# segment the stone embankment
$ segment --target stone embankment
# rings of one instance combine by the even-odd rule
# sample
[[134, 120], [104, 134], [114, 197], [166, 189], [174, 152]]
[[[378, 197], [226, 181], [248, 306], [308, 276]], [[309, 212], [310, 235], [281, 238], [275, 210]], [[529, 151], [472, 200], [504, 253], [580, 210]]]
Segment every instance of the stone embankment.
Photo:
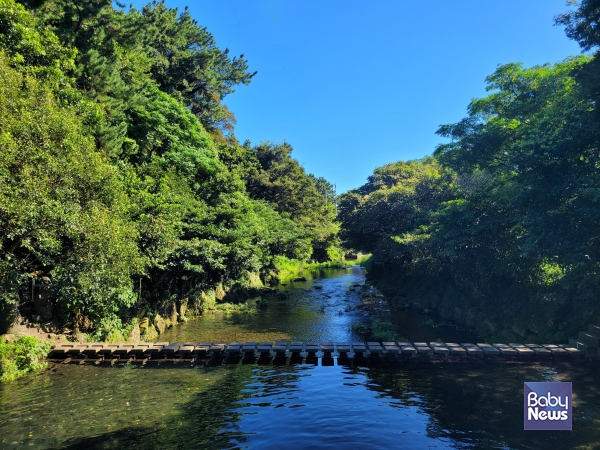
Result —
[[586, 357], [593, 359], [600, 359], [600, 317], [597, 324], [589, 324], [586, 331], [579, 332], [578, 338], [569, 339], [569, 345], [574, 348], [576, 348], [585, 353]]
[[586, 353], [569, 345], [507, 344], [464, 343], [386, 342], [347, 343], [343, 342], [295, 342], [279, 341], [274, 343], [270, 342], [200, 342], [170, 343], [166, 342], [131, 344], [114, 344], [98, 343], [80, 344], [72, 343], [55, 345], [49, 355], [49, 359], [65, 362], [96, 363], [108, 361], [113, 364], [119, 361], [140, 361], [144, 364], [149, 361], [182, 360], [190, 361], [211, 359], [216, 360], [269, 362], [275, 360], [299, 361], [322, 358], [323, 360], [334, 358], [341, 360], [351, 359], [369, 362], [450, 361], [472, 360], [485, 361], [514, 361], [529, 362], [553, 360], [560, 361], [580, 361], [585, 359]]

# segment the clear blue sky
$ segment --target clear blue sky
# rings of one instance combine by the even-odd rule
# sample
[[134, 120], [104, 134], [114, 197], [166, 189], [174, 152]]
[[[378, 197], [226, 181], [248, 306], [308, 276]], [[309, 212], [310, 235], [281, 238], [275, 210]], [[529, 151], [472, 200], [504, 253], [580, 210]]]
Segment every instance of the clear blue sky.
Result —
[[[525, 66], [557, 62], [581, 52], [578, 45], [565, 37], [563, 27], [553, 26], [553, 16], [567, 10], [566, 0], [511, 0], [493, 1], [471, 0], [379, 0], [375, 1], [333, 0], [218, 0], [186, 1], [166, 0], [168, 6], [182, 9], [187, 4], [193, 17], [213, 34], [219, 48], [229, 48], [232, 55], [244, 54], [252, 71], [259, 71], [249, 86], [241, 86], [223, 102], [234, 112], [238, 122], [235, 133], [239, 140], [287, 142], [293, 146], [295, 156], [307, 171], [335, 183], [339, 193], [362, 185], [375, 168], [390, 162], [420, 158], [431, 153], [442, 139], [434, 133], [440, 124], [453, 123], [463, 118], [470, 99], [486, 95], [484, 79], [500, 64], [522, 61]], [[136, 1], [134, 5], [138, 8], [145, 3]]]

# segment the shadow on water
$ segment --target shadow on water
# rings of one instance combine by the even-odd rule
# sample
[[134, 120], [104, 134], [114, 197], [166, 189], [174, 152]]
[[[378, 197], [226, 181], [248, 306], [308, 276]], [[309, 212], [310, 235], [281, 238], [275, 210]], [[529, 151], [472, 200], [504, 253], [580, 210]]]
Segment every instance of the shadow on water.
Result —
[[[210, 390], [192, 395], [180, 408], [181, 415], [154, 427], [136, 428], [128, 427], [91, 438], [71, 439], [59, 448], [80, 449], [136, 448], [145, 449], [281, 448], [286, 445], [296, 448], [425, 448], [542, 449], [596, 448], [600, 435], [597, 424], [600, 417], [599, 393], [597, 388], [585, 389], [582, 380], [598, 383], [600, 377], [596, 374], [590, 376], [588, 367], [575, 368], [568, 366], [553, 368], [542, 366], [488, 367], [476, 369], [433, 369], [395, 370], [388, 367], [373, 368], [336, 366], [326, 367], [304, 366], [271, 367], [241, 366], [231, 368], [219, 367], [227, 372]], [[573, 426], [577, 432], [523, 432], [523, 381], [574, 381], [575, 411]]]
[[[236, 424], [242, 420], [242, 414], [231, 407], [235, 402], [239, 401], [243, 390], [252, 379], [253, 368], [249, 366], [237, 366], [230, 369], [222, 368], [217, 387], [211, 387], [202, 392], [191, 395], [187, 401], [177, 407], [179, 415], [156, 423], [151, 427], [125, 427], [113, 432], [108, 432], [97, 436], [70, 439], [58, 448], [73, 449], [115, 449], [128, 448], [137, 449], [219, 449], [234, 448], [246, 442], [246, 435], [236, 431]], [[151, 374], [165, 369], [151, 370], [143, 369]], [[174, 370], [191, 371], [195, 369], [182, 368]], [[164, 398], [166, 403], [172, 399]], [[224, 432], [224, 427], [229, 430]]]
[[[123, 365], [116, 367], [61, 365], [41, 376], [25, 378], [9, 385], [0, 385], [0, 448], [135, 449], [213, 449], [238, 448], [267, 449], [293, 448], [336, 449], [376, 448], [583, 449], [600, 448], [600, 375], [597, 365], [584, 364], [516, 365], [422, 365], [342, 366], [330, 359], [318, 365], [281, 365], [231, 364], [193, 367], [185, 363], [160, 363], [160, 367]], [[206, 317], [175, 328], [166, 340], [271, 340], [278, 333], [289, 339], [355, 340], [349, 331], [351, 320], [364, 320], [363, 315], [337, 314], [342, 304], [360, 301], [360, 294], [348, 288], [361, 281], [364, 273], [352, 270], [320, 273], [313, 279], [282, 288], [289, 295], [257, 315], [235, 316], [210, 328]], [[573, 432], [523, 432], [523, 381], [571, 381], [573, 385]], [[402, 312], [397, 324], [420, 340], [455, 340], [446, 329], [423, 330], [423, 313]]]
[[[429, 418], [427, 433], [431, 437], [452, 442], [454, 447], [485, 449], [583, 449], [600, 448], [600, 387], [600, 374], [588, 365], [575, 366], [563, 364], [556, 367], [523, 365], [508, 368], [504, 366], [490, 367], [474, 370], [445, 368], [441, 370], [415, 370], [408, 372], [374, 368], [367, 371], [373, 382], [368, 388], [377, 392], [383, 397], [389, 397], [400, 400], [403, 405], [410, 404], [418, 395], [421, 409]], [[537, 432], [524, 430], [523, 385], [525, 381], [571, 381], [573, 385], [573, 431], [551, 431]]]
[[[305, 365], [287, 366], [228, 365], [194, 368], [181, 365], [151, 369], [62, 366], [52, 374], [0, 391], [0, 432], [2, 448], [143, 449], [223, 449], [227, 448], [278, 449], [284, 447], [321, 449], [394, 448], [554, 449], [596, 448], [600, 442], [600, 373], [590, 365], [525, 366], [439, 367], [435, 368], [320, 366]], [[574, 397], [573, 432], [523, 432], [523, 381], [572, 381]]]

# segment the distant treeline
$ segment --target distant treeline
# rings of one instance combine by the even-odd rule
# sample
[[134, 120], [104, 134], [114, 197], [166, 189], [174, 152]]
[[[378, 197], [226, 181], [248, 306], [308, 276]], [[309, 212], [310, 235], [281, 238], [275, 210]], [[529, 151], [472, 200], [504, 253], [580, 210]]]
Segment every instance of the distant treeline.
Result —
[[233, 133], [234, 116], [221, 102], [236, 86], [249, 84], [255, 74], [249, 71], [246, 60], [217, 47], [211, 34], [184, 11], [169, 8], [162, 2], [154, 2], [139, 10], [104, 0], [66, 0], [28, 1], [0, 0], [0, 303], [7, 318], [21, 304], [41, 296], [56, 325], [75, 327], [101, 338], [125, 328], [132, 319], [170, 313], [179, 301], [201, 310], [203, 299], [240, 287], [266, 283], [274, 274], [276, 258], [323, 261], [339, 257], [333, 186], [325, 180], [306, 173], [294, 158], [290, 144], [239, 144]]
[[[340, 204], [341, 236], [348, 247], [373, 253], [371, 275], [399, 303], [437, 309], [445, 316], [466, 323], [485, 335], [512, 340], [557, 341], [575, 335], [600, 317], [600, 95], [600, 55], [572, 57], [561, 63], [524, 68], [516, 63], [502, 65], [486, 79], [489, 96], [470, 102], [467, 117], [454, 124], [441, 126], [437, 133], [451, 141], [438, 146], [433, 156], [419, 161], [393, 163], [376, 169], [365, 185], [343, 195]], [[578, 9], [556, 17], [557, 24], [565, 25], [568, 36], [578, 41], [584, 51], [600, 47], [600, 0], [580, 1]]]

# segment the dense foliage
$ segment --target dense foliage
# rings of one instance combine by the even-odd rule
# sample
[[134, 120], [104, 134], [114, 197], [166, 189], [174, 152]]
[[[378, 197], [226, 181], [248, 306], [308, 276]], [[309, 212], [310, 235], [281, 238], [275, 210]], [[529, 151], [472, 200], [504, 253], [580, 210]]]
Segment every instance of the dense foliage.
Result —
[[[425, 160], [391, 164], [377, 169], [365, 185], [344, 195], [340, 204], [343, 239], [349, 247], [373, 253], [372, 275], [400, 304], [417, 303], [426, 308], [437, 308], [444, 315], [476, 327], [482, 333], [510, 340], [540, 340], [566, 339], [600, 316], [600, 233], [600, 195], [600, 133], [598, 109], [598, 55], [573, 57], [559, 63], [526, 68], [514, 63], [500, 66], [486, 79], [489, 96], [471, 101], [467, 116], [458, 123], [440, 126], [438, 133], [451, 141], [438, 146], [433, 157]], [[583, 1], [578, 10], [557, 17], [557, 22], [567, 25], [567, 34], [579, 41], [586, 51], [600, 45], [597, 29], [600, 1]]]
[[0, 0], [0, 251], [0, 305], [5, 311], [19, 307], [24, 313], [30, 299], [43, 300], [46, 320], [104, 337], [127, 329], [136, 317], [174, 316], [180, 304], [201, 310], [206, 298], [222, 297], [233, 288], [260, 284], [274, 274], [276, 258], [325, 261], [338, 255], [333, 192], [329, 183], [306, 173], [292, 156], [289, 144], [239, 145], [233, 134], [234, 118], [221, 101], [239, 85], [248, 84], [253, 77], [243, 56], [230, 58], [227, 50], [218, 49], [211, 34], [193, 20], [187, 10], [181, 13], [156, 1], [139, 10], [116, 9], [108, 0], [76, 2], [68, 0], [26, 1]]
[[145, 328], [160, 315], [173, 319], [191, 308], [199, 311], [221, 299], [234, 300], [243, 287], [257, 286], [275, 276], [277, 263], [341, 259], [340, 239], [346, 248], [372, 253], [371, 274], [401, 305], [417, 303], [503, 339], [562, 340], [599, 315], [600, 225], [600, 126], [600, 34], [600, 0], [584, 0], [555, 19], [584, 50], [597, 53], [530, 68], [514, 63], [500, 66], [487, 80], [488, 97], [473, 100], [463, 121], [441, 126], [437, 133], [449, 139], [432, 156], [419, 161], [398, 162], [376, 169], [365, 185], [343, 195], [336, 211], [333, 185], [304, 171], [287, 143], [239, 144], [234, 135], [235, 118], [221, 101], [255, 76], [243, 56], [232, 57], [189, 15], [155, 1], [139, 10], [105, 0], [0, 0], [0, 303], [1, 317], [33, 306], [44, 311], [42, 320], [115, 340], [139, 324]]
[[19, 336], [15, 339], [11, 340], [0, 338], [0, 382], [10, 382], [30, 372], [38, 371], [48, 367], [45, 359], [50, 349], [50, 343], [43, 343], [37, 338], [30, 336]]

